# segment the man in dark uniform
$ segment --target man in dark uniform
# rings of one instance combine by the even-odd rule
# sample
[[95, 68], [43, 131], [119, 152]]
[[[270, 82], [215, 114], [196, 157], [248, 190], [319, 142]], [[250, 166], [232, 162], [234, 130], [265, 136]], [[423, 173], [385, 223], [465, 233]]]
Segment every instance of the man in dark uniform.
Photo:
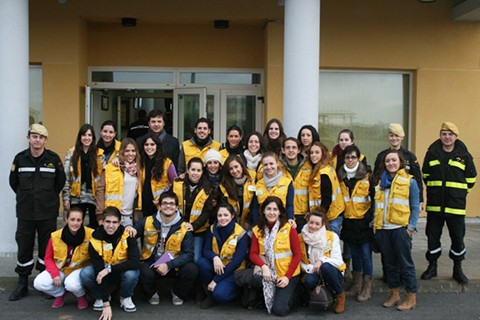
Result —
[[[161, 110], [153, 109], [148, 115], [147, 120], [150, 131], [148, 131], [158, 135], [163, 145], [163, 150], [166, 156], [173, 162], [176, 169], [178, 170], [178, 164], [179, 152], [180, 148], [178, 139], [169, 134], [164, 130], [165, 126], [164, 114]], [[140, 150], [142, 147], [142, 142], [145, 137], [145, 134], [136, 140], [136, 142]]]
[[401, 125], [396, 123], [392, 123], [389, 127], [389, 132], [390, 148], [382, 151], [378, 154], [375, 161], [374, 170], [374, 175], [376, 175], [380, 167], [381, 162], [383, 157], [388, 150], [392, 149], [397, 150], [403, 154], [406, 161], [406, 168], [407, 172], [414, 176], [419, 188], [420, 192], [420, 212], [424, 210], [423, 188], [422, 175], [419, 164], [417, 158], [414, 153], [403, 148], [401, 144], [405, 136], [404, 130]]
[[33, 253], [36, 233], [38, 234], [38, 254], [36, 269], [40, 271], [45, 270], [44, 257], [46, 249], [51, 233], [56, 230], [59, 211], [59, 193], [63, 188], [66, 180], [63, 166], [61, 160], [57, 154], [44, 148], [48, 138], [48, 131], [43, 125], [35, 124], [30, 126], [27, 138], [29, 142], [30, 147], [16, 155], [11, 168], [10, 179], [10, 186], [16, 194], [17, 203], [16, 207], [17, 219], [16, 241], [18, 246], [18, 259], [15, 271], [19, 276], [18, 288], [8, 297], [10, 301], [19, 300], [28, 294], [28, 277], [31, 273], [34, 265]]
[[129, 131], [128, 129], [127, 137], [131, 138], [135, 140], [144, 135], [148, 133], [149, 129], [148, 123], [146, 119], [146, 111], [142, 109], [138, 111], [138, 120], [137, 120], [130, 124]]
[[476, 180], [476, 169], [471, 155], [462, 141], [458, 140], [459, 130], [452, 122], [446, 122], [441, 125], [440, 138], [430, 145], [427, 151], [423, 165], [423, 175], [427, 188], [427, 218], [426, 233], [428, 240], [428, 250], [425, 258], [430, 262], [427, 270], [422, 274], [421, 279], [428, 280], [437, 275], [437, 261], [441, 254], [441, 245], [440, 240], [444, 224], [447, 224], [451, 241], [449, 256], [454, 262], [453, 278], [461, 284], [468, 284], [468, 278], [464, 275], [461, 264], [465, 257], [466, 250], [464, 242], [465, 231], [466, 197], [468, 193], [473, 187]]

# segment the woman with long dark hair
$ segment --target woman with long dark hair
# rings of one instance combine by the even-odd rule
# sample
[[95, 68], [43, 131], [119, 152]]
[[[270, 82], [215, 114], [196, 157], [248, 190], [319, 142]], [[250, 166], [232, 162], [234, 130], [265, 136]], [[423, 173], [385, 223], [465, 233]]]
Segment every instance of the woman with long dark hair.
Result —
[[264, 141], [266, 145], [266, 151], [272, 151], [278, 155], [280, 154], [283, 143], [283, 141], [287, 138], [284, 132], [283, 126], [280, 120], [273, 118], [267, 124], [264, 131], [263, 136]]
[[117, 128], [115, 122], [110, 120], [106, 120], [108, 121], [103, 122], [101, 126], [100, 137], [97, 144], [97, 148], [102, 149], [104, 156], [102, 167], [104, 167], [108, 164], [114, 159], [118, 156], [118, 152], [120, 148], [121, 142], [115, 139], [117, 132]]
[[93, 126], [89, 124], [83, 124], [78, 133], [75, 145], [68, 150], [65, 161], [65, 166], [66, 182], [63, 191], [63, 199], [64, 209], [68, 211], [71, 207], [75, 206], [81, 208], [81, 210], [89, 215], [89, 227], [96, 229], [98, 225], [95, 213], [95, 208], [97, 187], [102, 170], [103, 151], [95, 146], [95, 134]]
[[261, 163], [262, 154], [266, 152], [262, 135], [258, 132], [253, 132], [247, 136], [246, 141], [245, 151], [241, 155], [242, 159], [248, 169], [258, 173], [256, 179], [257, 180], [261, 179], [262, 173], [260, 169]]
[[171, 187], [177, 175], [173, 162], [164, 154], [163, 145], [158, 135], [150, 132], [145, 135], [143, 140], [142, 140], [140, 168], [142, 175], [143, 182], [142, 193], [142, 211], [144, 216], [150, 216], [157, 212], [159, 206], [158, 199], [162, 193], [168, 191]]
[[310, 148], [314, 141], [315, 142], [320, 142], [320, 137], [316, 129], [311, 125], [305, 125], [300, 128], [297, 138], [301, 143], [301, 147], [302, 153], [305, 157], [308, 157]]

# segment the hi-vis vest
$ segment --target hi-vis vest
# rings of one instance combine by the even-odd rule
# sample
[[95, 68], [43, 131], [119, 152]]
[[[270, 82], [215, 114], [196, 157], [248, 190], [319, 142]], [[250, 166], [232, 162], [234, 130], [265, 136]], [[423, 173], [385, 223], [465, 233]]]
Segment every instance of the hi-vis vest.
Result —
[[[197, 195], [195, 199], [191, 210], [189, 219], [189, 223], [193, 223], [202, 213], [205, 204], [209, 196], [203, 188]], [[178, 181], [174, 181], [173, 187], [173, 191], [177, 196], [179, 200], [179, 209], [183, 218], [187, 214], [184, 212], [185, 208], [183, 186], [184, 182], [180, 180]], [[194, 233], [200, 233], [206, 230], [209, 226], [209, 222], [207, 221], [204, 226], [200, 227], [199, 229], [194, 231]]]
[[117, 157], [118, 155], [119, 149], [120, 151], [121, 142], [117, 140], [114, 140], [115, 145], [113, 150], [107, 162], [104, 157], [102, 164], [103, 162], [103, 167], [104, 167], [108, 164], [112, 163], [113, 159]]
[[328, 176], [332, 185], [332, 192], [331, 196], [332, 200], [329, 210], [327, 214], [327, 220], [329, 221], [333, 220], [339, 216], [343, 212], [345, 208], [345, 204], [341, 192], [341, 190], [337, 175], [333, 167], [327, 165], [324, 168], [320, 169], [312, 184], [309, 185], [309, 207], [320, 206], [322, 201], [321, 186], [321, 180], [320, 176], [323, 174], [329, 175]]
[[[145, 220], [144, 235], [144, 244], [142, 250], [141, 256], [141, 260], [145, 260], [151, 257], [158, 241], [159, 231], [161, 234], [161, 230], [156, 230], [154, 224], [154, 216], [150, 216]], [[170, 235], [170, 236], [167, 240], [165, 247], [165, 251], [169, 250], [176, 258], [180, 255], [182, 242], [185, 236], [188, 231], [185, 227], [185, 222], [183, 222], [180, 228]]]
[[256, 184], [256, 194], [259, 205], [260, 205], [270, 196], [275, 196], [279, 198], [282, 202], [285, 208], [287, 199], [288, 191], [289, 186], [292, 181], [291, 179], [283, 175], [282, 176], [277, 185], [273, 186], [269, 192], [266, 186], [265, 187], [264, 179], [259, 180]]
[[99, 240], [92, 237], [90, 240], [92, 246], [98, 254], [102, 257], [104, 262], [108, 265], [115, 265], [123, 262], [127, 260], [128, 258], [127, 252], [128, 248], [128, 244], [127, 240], [129, 237], [129, 233], [126, 231], [124, 231], [119, 242], [114, 249], [113, 245], [102, 240]]
[[[236, 223], [233, 233], [229, 237], [224, 243], [220, 252], [218, 245], [217, 240], [215, 236], [212, 237], [212, 250], [222, 261], [224, 266], [225, 266], [232, 261], [234, 253], [236, 252], [236, 247], [241, 238], [247, 233], [240, 225]], [[237, 271], [245, 268], [246, 262], [244, 259], [241, 264], [235, 271]], [[214, 226], [212, 224], [211, 229], [212, 235], [214, 231], [213, 228]]]
[[[409, 199], [410, 186], [410, 182], [413, 176], [409, 174], [408, 175], [404, 169], [400, 169], [397, 173], [393, 180], [390, 188], [386, 218], [386, 222], [406, 227], [408, 226], [410, 215], [411, 215]], [[385, 209], [384, 189], [379, 186], [376, 187], [375, 202], [375, 206], [374, 229], [382, 229]]]
[[[277, 235], [275, 239], [274, 246], [275, 264], [275, 268], [277, 275], [277, 279], [283, 277], [287, 272], [290, 266], [290, 264], [293, 258], [293, 253], [291, 249], [290, 243], [290, 239], [291, 225], [287, 222], [283, 227], [278, 230]], [[253, 232], [257, 238], [259, 247], [259, 254], [265, 255], [263, 235], [260, 234], [260, 230], [257, 225], [253, 228]], [[300, 272], [300, 263], [296, 269], [292, 276], [297, 276]]]
[[345, 205], [344, 218], [351, 219], [362, 219], [371, 207], [371, 198], [369, 194], [370, 183], [369, 180], [369, 173], [361, 180], [357, 181], [351, 196], [347, 187], [343, 180], [340, 184]]
[[[332, 158], [333, 165], [332, 165], [337, 171], [338, 167], [337, 169], [338, 160], [338, 157], [337, 155]], [[360, 154], [360, 156], [359, 161], [362, 162], [365, 157], [363, 154]]]
[[53, 258], [56, 264], [57, 268], [61, 271], [67, 276], [72, 272], [77, 269], [83, 268], [91, 264], [90, 259], [88, 252], [88, 247], [90, 242], [91, 236], [94, 230], [87, 227], [83, 227], [85, 230], [85, 236], [83, 242], [75, 248], [70, 262], [69, 266], [65, 266], [66, 261], [68, 254], [68, 246], [62, 241], [61, 237], [63, 229], [60, 229], [52, 233], [51, 235], [53, 250]]
[[[153, 175], [151, 178], [151, 187], [153, 195], [154, 200], [155, 199], [159, 198], [162, 193], [166, 191], [166, 189], [170, 188], [172, 184], [169, 179], [168, 176], [168, 170], [172, 162], [169, 158], [165, 158], [163, 168], [163, 173], [161, 178], [159, 182], [153, 179]], [[145, 181], [145, 168], [143, 168], [142, 173], [143, 181]]]
[[255, 177], [255, 172], [248, 169], [248, 175], [244, 185], [243, 194], [243, 208], [242, 212], [239, 212], [240, 208], [240, 202], [236, 201], [229, 197], [228, 193], [224, 186], [220, 183], [220, 189], [226, 199], [227, 199], [228, 203], [232, 205], [234, 209], [236, 221], [242, 224], [245, 222], [246, 218], [250, 212], [251, 208], [251, 202], [255, 193], [256, 188]]
[[308, 189], [310, 177], [312, 170], [311, 164], [307, 161], [300, 167], [294, 180], [290, 172], [286, 169], [284, 164], [280, 161], [280, 167], [284, 175], [292, 180], [293, 180], [294, 194], [294, 211], [295, 215], [305, 215], [308, 211], [309, 200], [308, 197]]
[[[123, 195], [124, 179], [124, 174], [119, 167], [117, 167], [112, 164], [109, 164], [104, 168], [105, 172], [105, 209], [109, 206], [113, 206], [120, 210], [121, 210], [121, 207]], [[141, 184], [137, 182], [137, 208], [134, 210], [141, 210]]]
[[[70, 195], [73, 197], [80, 197], [81, 189], [81, 160], [79, 157], [77, 164], [77, 168], [78, 176], [75, 176], [73, 165], [70, 165], [71, 182], [70, 189]], [[103, 149], [97, 148], [97, 173], [91, 172], [92, 178], [92, 183], [93, 197], [97, 196], [96, 195], [96, 191], [97, 187], [102, 171], [103, 153]], [[74, 151], [75, 147], [69, 149], [70, 154], [73, 156]]]
[[[334, 232], [328, 230], [326, 231], [327, 237], [327, 243], [325, 247], [324, 248], [323, 256], [328, 257], [328, 259], [331, 255], [331, 251], [333, 247], [334, 237]], [[299, 235], [299, 239], [302, 255], [302, 262], [306, 264], [312, 264], [312, 262], [309, 258], [307, 252], [307, 245], [304, 240], [301, 233]], [[344, 262], [341, 267], [337, 267], [338, 271], [343, 271], [346, 269], [346, 265]]]
[[212, 143], [206, 146], [202, 149], [201, 149], [190, 141], [191, 140], [187, 140], [182, 143], [184, 155], [185, 155], [185, 165], [187, 166], [189, 161], [194, 157], [198, 157], [202, 159], [203, 162], [206, 154], [210, 149], [214, 149], [218, 151], [220, 150], [221, 144], [218, 142], [212, 139]]

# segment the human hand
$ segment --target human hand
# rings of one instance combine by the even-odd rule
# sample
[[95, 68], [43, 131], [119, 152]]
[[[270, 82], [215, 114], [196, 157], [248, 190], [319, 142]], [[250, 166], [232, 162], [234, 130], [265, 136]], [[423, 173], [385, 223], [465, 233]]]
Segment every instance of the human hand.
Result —
[[96, 280], [97, 284], [101, 284], [103, 278], [110, 273], [108, 268], [106, 268], [104, 269], [98, 273]]
[[112, 159], [112, 162], [111, 162], [114, 166], [118, 167], [120, 166], [120, 162], [118, 157], [114, 157], [116, 158]]
[[280, 288], [284, 288], [288, 286], [289, 282], [289, 281], [288, 277], [284, 276], [282, 277], [281, 278], [277, 280], [277, 284], [276, 286]]
[[64, 200], [63, 205], [63, 206], [66, 211], [70, 210], [70, 200]]
[[188, 230], [186, 231], [191, 231], [193, 232], [194, 230], [191, 224], [190, 223], [186, 223], [184, 227], [186, 229]]
[[208, 285], [207, 288], [210, 292], [213, 292], [217, 284], [212, 280]]
[[60, 287], [62, 285], [62, 281], [60, 276], [57, 276], [52, 279], [53, 280], [53, 284], [57, 287]]
[[407, 232], [410, 238], [412, 238], [413, 232], [413, 231], [407, 229]]
[[113, 315], [112, 312], [111, 306], [109, 304], [106, 306], [104, 305], [101, 316], [100, 316], [99, 320], [111, 320]]
[[320, 269], [322, 264], [322, 260], [321, 262], [320, 260], [316, 262], [313, 267], [313, 273], [318, 274], [320, 273]]
[[224, 269], [225, 267], [221, 259], [217, 256], [215, 256], [213, 260], [214, 272], [219, 275], [222, 275], [224, 273]]
[[133, 238], [137, 235], [137, 233], [136, 229], [131, 226], [127, 226], [125, 229], [125, 231], [127, 231], [132, 239]]
[[263, 279], [268, 282], [271, 282], [272, 280], [272, 278], [270, 270], [268, 266], [267, 265], [263, 265], [262, 267], [262, 271]]
[[158, 273], [163, 276], [165, 276], [169, 269], [168, 268], [168, 267], [166, 263], [162, 263], [156, 267], [156, 269], [157, 273]]
[[292, 228], [296, 229], [297, 227], [297, 225], [294, 219], [289, 219], [288, 221]]

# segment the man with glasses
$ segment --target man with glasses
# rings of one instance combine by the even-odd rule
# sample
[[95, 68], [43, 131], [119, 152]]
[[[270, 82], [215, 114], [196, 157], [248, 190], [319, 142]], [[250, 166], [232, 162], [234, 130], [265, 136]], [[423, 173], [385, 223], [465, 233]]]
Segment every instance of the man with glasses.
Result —
[[185, 224], [178, 209], [178, 198], [172, 191], [162, 193], [159, 200], [160, 209], [156, 214], [144, 218], [133, 227], [126, 227], [132, 237], [143, 237], [143, 244], [141, 256], [142, 263], [140, 267], [141, 288], [148, 301], [152, 305], [159, 305], [159, 298], [155, 284], [156, 280], [168, 277], [178, 278], [171, 292], [172, 296], [172, 303], [175, 305], [182, 305], [185, 299], [192, 289], [198, 274], [198, 269], [195, 263], [193, 263], [194, 253], [194, 247], [193, 234], [185, 229]]
[[121, 212], [115, 207], [110, 206], [104, 210], [102, 224], [98, 229], [93, 232], [88, 251], [92, 265], [85, 268], [81, 271], [80, 275], [83, 285], [89, 289], [95, 296], [96, 300], [93, 306], [93, 310], [103, 312], [99, 319], [108, 320], [112, 319], [112, 309], [110, 304], [109, 289], [110, 285], [120, 284], [120, 307], [127, 312], [132, 312], [136, 311], [136, 307], [132, 300], [134, 290], [139, 278], [139, 251], [136, 240], [130, 237], [129, 234], [121, 224]]

